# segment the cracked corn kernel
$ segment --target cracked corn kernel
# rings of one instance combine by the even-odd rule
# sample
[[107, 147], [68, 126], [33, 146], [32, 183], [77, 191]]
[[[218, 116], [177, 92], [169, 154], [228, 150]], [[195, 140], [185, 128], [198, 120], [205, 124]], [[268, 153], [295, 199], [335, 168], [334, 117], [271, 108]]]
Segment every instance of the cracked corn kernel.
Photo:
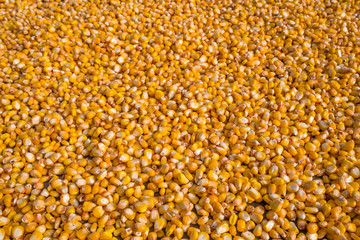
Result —
[[182, 239], [324, 239], [359, 239], [360, 213], [360, 164], [360, 80], [359, 4], [355, 1], [262, 1], [192, 1], [117, 1], [26, 1], [1, 0], [0, 8], [0, 239]]

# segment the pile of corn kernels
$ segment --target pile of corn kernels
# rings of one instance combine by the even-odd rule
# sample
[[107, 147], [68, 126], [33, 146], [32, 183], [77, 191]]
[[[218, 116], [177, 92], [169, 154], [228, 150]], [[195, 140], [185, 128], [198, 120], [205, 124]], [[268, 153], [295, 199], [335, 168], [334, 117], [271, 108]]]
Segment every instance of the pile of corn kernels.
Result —
[[127, 0], [0, 0], [0, 240], [14, 239], [35, 240], [41, 239], [138, 240], [149, 239], [232, 240], [276, 239], [299, 240], [327, 239], [331, 240], [360, 239], [360, 6], [357, 0]]

